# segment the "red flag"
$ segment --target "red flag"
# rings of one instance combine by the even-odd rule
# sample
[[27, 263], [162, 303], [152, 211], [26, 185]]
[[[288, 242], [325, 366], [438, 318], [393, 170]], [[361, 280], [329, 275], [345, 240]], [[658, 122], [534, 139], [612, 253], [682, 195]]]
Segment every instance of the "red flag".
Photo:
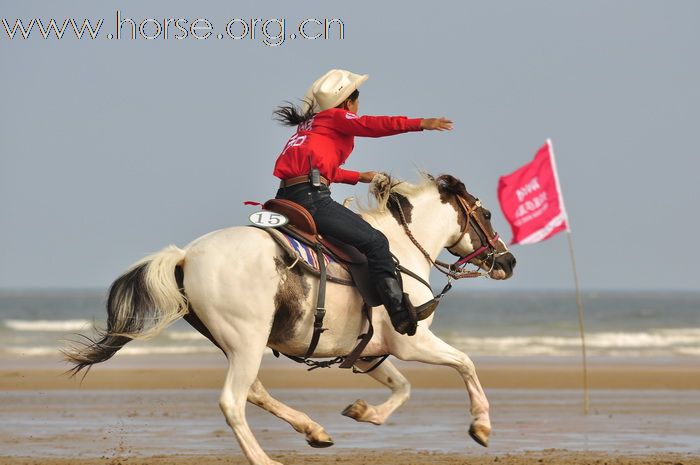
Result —
[[542, 241], [561, 231], [569, 231], [568, 219], [566, 213], [556, 170], [551, 141], [548, 139], [545, 145], [539, 149], [533, 161], [513, 172], [500, 178], [498, 188], [498, 195], [502, 211], [512, 228], [513, 238], [510, 244], [530, 244]]

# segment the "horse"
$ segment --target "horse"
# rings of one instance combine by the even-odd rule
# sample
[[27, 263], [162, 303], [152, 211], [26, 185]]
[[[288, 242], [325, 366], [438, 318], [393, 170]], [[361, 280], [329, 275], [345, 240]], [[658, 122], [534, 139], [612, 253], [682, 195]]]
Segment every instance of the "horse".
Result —
[[[107, 302], [107, 327], [92, 338], [63, 350], [67, 360], [73, 364], [72, 375], [108, 359], [132, 339], [149, 339], [178, 318], [196, 315], [199, 329], [227, 355], [228, 369], [218, 403], [245, 456], [252, 465], [280, 465], [264, 452], [247, 424], [245, 413], [246, 400], [285, 420], [314, 447], [327, 447], [334, 443], [322, 425], [271, 397], [257, 377], [266, 347], [290, 356], [304, 356], [312, 336], [318, 278], [301, 269], [264, 229], [240, 226], [218, 230], [200, 237], [182, 249], [172, 245], [135, 263], [110, 286]], [[444, 272], [458, 279], [466, 262], [473, 264], [481, 274], [497, 280], [511, 278], [516, 260], [490, 224], [491, 214], [459, 179], [446, 174], [435, 178], [426, 174], [415, 184], [396, 180], [387, 175], [377, 176], [370, 186], [377, 207], [362, 209], [361, 216], [389, 239], [390, 249], [404, 269], [413, 272], [403, 276], [403, 286], [413, 302], [424, 302], [434, 298], [428, 283], [431, 267], [441, 264], [436, 258], [443, 248], [461, 259], [453, 266], [442, 267]], [[351, 419], [380, 425], [410, 397], [410, 383], [389, 360], [378, 366], [370, 358], [390, 354], [399, 359], [454, 367], [464, 380], [470, 402], [470, 436], [482, 446], [487, 446], [491, 428], [488, 402], [470, 358], [432, 333], [430, 328], [435, 312], [420, 322], [414, 336], [395, 333], [384, 309], [372, 313], [374, 335], [355, 363], [355, 368], [364, 371], [375, 365], [369, 375], [393, 391], [387, 401], [375, 407], [359, 399], [342, 412]], [[362, 310], [363, 299], [355, 287], [329, 282], [326, 291], [326, 315], [323, 332], [313, 357], [340, 357], [351, 352], [366, 323]]]

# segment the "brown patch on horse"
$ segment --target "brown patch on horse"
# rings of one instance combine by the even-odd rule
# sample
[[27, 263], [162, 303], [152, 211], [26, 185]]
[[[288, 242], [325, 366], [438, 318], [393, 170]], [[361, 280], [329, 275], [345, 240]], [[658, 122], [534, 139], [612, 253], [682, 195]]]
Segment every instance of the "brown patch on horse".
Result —
[[282, 278], [274, 298], [274, 302], [276, 310], [268, 342], [275, 344], [280, 344], [292, 338], [297, 324], [304, 317], [304, 305], [310, 291], [310, 285], [304, 278], [303, 273], [299, 267], [288, 268], [295, 262], [286, 254], [281, 258], [275, 256], [274, 261], [278, 272]]
[[463, 182], [453, 176], [444, 174], [446, 175], [440, 175], [436, 180], [436, 182], [442, 203], [449, 204], [454, 208], [458, 215], [458, 220], [461, 228], [466, 228], [467, 219], [463, 213], [456, 196], [461, 195], [471, 203], [475, 202], [477, 200], [470, 194], [469, 194]]
[[400, 226], [402, 223], [400, 211], [403, 213], [407, 224], [410, 224], [412, 220], [412, 214], [413, 206], [406, 196], [396, 193], [392, 193], [388, 203], [387, 204], [387, 208]]
[[[467, 191], [463, 182], [453, 176], [444, 174], [435, 179], [442, 203], [449, 203], [454, 208], [458, 215], [458, 220], [461, 228], [467, 228], [467, 218], [459, 204], [457, 196], [463, 197], [468, 203], [473, 205], [478, 200]], [[493, 236], [495, 233], [489, 219], [484, 218], [484, 209], [480, 208], [475, 213], [480, 216], [481, 224], [486, 225], [485, 235]], [[468, 234], [473, 244], [487, 244], [486, 238], [481, 236], [474, 228], [468, 228]]]

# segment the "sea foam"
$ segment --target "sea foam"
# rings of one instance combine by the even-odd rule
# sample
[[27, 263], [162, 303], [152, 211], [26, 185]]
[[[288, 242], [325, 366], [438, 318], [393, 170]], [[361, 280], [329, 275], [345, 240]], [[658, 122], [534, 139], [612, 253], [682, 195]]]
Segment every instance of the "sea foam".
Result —
[[91, 328], [92, 322], [88, 320], [78, 319], [74, 320], [6, 320], [3, 322], [5, 327], [18, 331], [51, 332], [56, 332], [79, 331]]
[[[700, 355], [700, 328], [687, 328], [685, 329], [652, 329], [646, 332], [603, 332], [586, 334], [585, 338], [587, 350], [591, 355], [630, 356], [681, 355], [687, 356]], [[564, 337], [535, 335], [531, 336], [473, 337], [454, 335], [445, 336], [446, 341], [467, 353], [485, 355], [543, 355], [564, 356], [575, 355], [581, 351], [581, 340], [579, 336]]]

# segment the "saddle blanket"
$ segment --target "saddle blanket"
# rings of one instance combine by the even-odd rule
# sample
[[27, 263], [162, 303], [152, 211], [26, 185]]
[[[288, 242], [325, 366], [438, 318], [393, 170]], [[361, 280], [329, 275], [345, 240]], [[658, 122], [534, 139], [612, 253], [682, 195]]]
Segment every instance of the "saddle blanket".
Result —
[[[292, 250], [309, 265], [316, 270], [320, 271], [317, 255], [316, 251], [309, 246], [299, 241], [293, 237], [283, 232], [282, 234]], [[327, 269], [331, 263], [337, 263], [333, 258], [325, 253], [322, 254]]]
[[[310, 272], [319, 275], [320, 269], [316, 252], [313, 248], [299, 241], [293, 237], [275, 228], [263, 228], [293, 259], [298, 259], [297, 263]], [[328, 279], [334, 282], [347, 285], [354, 285], [352, 278], [346, 268], [332, 257], [324, 253], [323, 257], [326, 267], [327, 275]]]

